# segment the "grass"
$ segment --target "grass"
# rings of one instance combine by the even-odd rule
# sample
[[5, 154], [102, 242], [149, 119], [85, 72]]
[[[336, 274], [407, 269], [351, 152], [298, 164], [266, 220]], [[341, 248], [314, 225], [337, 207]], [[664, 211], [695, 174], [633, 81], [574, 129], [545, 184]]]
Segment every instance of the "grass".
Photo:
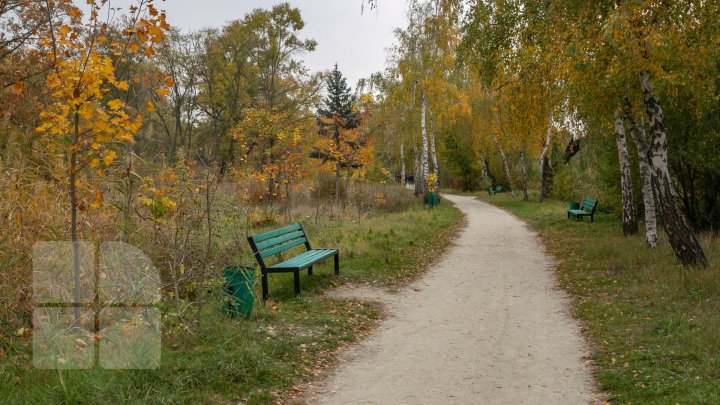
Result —
[[[270, 276], [271, 303], [267, 306], [258, 305], [249, 320], [232, 320], [224, 317], [219, 309], [222, 299], [217, 293], [203, 311], [201, 327], [177, 320], [172, 311], [164, 311], [161, 364], [157, 370], [39, 370], [32, 367], [32, 337], [27, 331], [19, 336], [13, 331], [6, 331], [5, 336], [14, 336], [0, 343], [0, 403], [26, 404], [83, 403], [237, 403], [260, 404], [271, 403], [292, 393], [301, 383], [314, 379], [319, 370], [332, 366], [339, 349], [368, 333], [382, 316], [381, 308], [373, 304], [328, 299], [322, 295], [323, 291], [338, 284], [366, 283], [395, 288], [416, 277], [451, 243], [453, 234], [462, 220], [462, 214], [447, 202], [432, 211], [415, 206], [403, 212], [369, 216], [362, 220], [343, 219], [338, 221], [323, 219], [316, 225], [310, 217], [299, 217], [315, 247], [339, 247], [341, 256], [341, 277], [332, 276], [332, 261], [316, 267], [314, 277], [302, 276], [303, 295], [296, 298], [293, 293], [291, 275], [275, 274]], [[251, 263], [252, 259], [244, 249], [235, 260], [240, 263]]]
[[717, 235], [701, 235], [701, 242], [711, 264], [707, 269], [686, 269], [678, 264], [666, 239], [661, 237], [660, 246], [652, 251], [644, 245], [644, 234], [624, 238], [620, 220], [610, 213], [596, 214], [595, 222], [566, 219], [567, 202], [551, 201], [542, 204], [517, 200], [506, 194], [489, 197], [484, 193], [479, 197], [511, 212], [529, 224], [540, 236], [549, 254], [558, 260], [557, 273], [561, 286], [574, 296], [574, 310], [591, 345], [597, 380], [600, 390], [607, 393], [610, 403], [637, 404], [720, 404], [720, 246]]

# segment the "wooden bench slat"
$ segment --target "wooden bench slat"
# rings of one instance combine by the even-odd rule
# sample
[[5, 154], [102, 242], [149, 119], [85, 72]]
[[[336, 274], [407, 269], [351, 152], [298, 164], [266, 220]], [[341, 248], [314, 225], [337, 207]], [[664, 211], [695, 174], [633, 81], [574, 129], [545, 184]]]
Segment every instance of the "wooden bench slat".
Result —
[[300, 224], [295, 224], [290, 226], [272, 231], [258, 235], [252, 236], [253, 241], [257, 244], [257, 243], [265, 241], [269, 239], [277, 237], [287, 233], [302, 229]]
[[305, 236], [305, 233], [301, 230], [295, 231], [273, 238], [264, 241], [256, 244], [257, 249], [260, 251], [285, 243], [291, 240], [301, 238]]
[[307, 241], [307, 239], [303, 237], [304, 238], [294, 240], [288, 243], [274, 247], [275, 248], [268, 249], [259, 253], [260, 257], [264, 259], [264, 258], [280, 253], [284, 251], [300, 245], [304, 245]]
[[282, 262], [270, 267], [272, 268], [293, 267], [301, 267], [305, 264], [311, 262], [314, 258], [322, 256], [324, 250], [310, 250], [298, 256], [289, 259], [283, 262]]
[[338, 250], [332, 249], [320, 249], [318, 250], [310, 250], [298, 256], [272, 266], [268, 269], [275, 269], [296, 268], [303, 269], [336, 254]]

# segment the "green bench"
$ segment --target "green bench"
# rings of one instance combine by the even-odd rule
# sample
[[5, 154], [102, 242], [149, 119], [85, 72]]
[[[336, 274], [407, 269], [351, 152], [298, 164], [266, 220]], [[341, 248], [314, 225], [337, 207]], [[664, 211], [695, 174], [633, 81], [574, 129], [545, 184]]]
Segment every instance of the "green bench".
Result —
[[499, 186], [492, 187], [492, 186], [487, 189], [489, 195], [495, 195], [495, 194], [504, 192], [502, 186], [498, 185]]
[[[248, 237], [248, 241], [262, 272], [262, 286], [263, 302], [268, 298], [268, 273], [294, 273], [294, 288], [296, 296], [300, 294], [300, 271], [308, 268], [308, 275], [313, 275], [313, 265], [334, 256], [334, 274], [339, 275], [339, 249], [312, 249], [301, 224], [295, 224], [290, 226], [269, 232]], [[269, 257], [279, 254], [301, 245], [305, 247], [306, 251], [300, 254], [282, 261], [276, 264], [268, 266], [265, 261]]]
[[587, 198], [581, 204], [580, 208], [576, 209], [569, 209], [567, 214], [569, 218], [576, 218], [579, 220], [586, 216], [590, 217], [592, 223], [594, 220], [594, 215], [596, 208], [598, 204], [598, 201], [593, 199]]

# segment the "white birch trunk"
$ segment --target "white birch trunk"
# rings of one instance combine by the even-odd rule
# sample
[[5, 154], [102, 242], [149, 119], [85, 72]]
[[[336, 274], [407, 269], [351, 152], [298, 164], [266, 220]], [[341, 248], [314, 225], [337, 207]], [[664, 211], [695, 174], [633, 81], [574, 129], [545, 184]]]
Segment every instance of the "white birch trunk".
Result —
[[493, 141], [500, 154], [503, 164], [506, 176], [512, 196], [515, 198], [516, 196], [514, 186], [511, 175], [509, 164], [505, 153], [496, 135], [493, 133]]
[[414, 143], [414, 169], [415, 173], [414, 178], [414, 191], [416, 195], [421, 194], [421, 189], [420, 191], [422, 181], [421, 177], [419, 157], [417, 145]]
[[523, 198], [524, 202], [529, 200], [528, 189], [528, 181], [526, 164], [524, 151], [520, 151], [520, 162], [522, 178]]
[[431, 109], [430, 114], [430, 129], [429, 133], [430, 139], [430, 149], [433, 165], [433, 172], [435, 176], [434, 185], [434, 189], [438, 191], [439, 183], [439, 176], [438, 161], [436, 151], [435, 141], [434, 124], [433, 114]]
[[668, 168], [667, 143], [667, 134], [664, 125], [664, 115], [660, 104], [654, 94], [654, 85], [650, 72], [641, 72], [639, 78], [643, 93], [645, 107], [649, 122], [651, 144], [649, 152], [649, 158], [652, 170], [652, 184], [663, 225], [675, 254], [679, 261], [684, 265], [695, 265], [708, 266], [708, 261], [686, 217], [680, 208]]
[[619, 107], [614, 114], [614, 121], [616, 140], [618, 151], [619, 163], [621, 182], [622, 210], [623, 232], [625, 236], [637, 234], [638, 230], [637, 220], [635, 214], [631, 172], [626, 139], [624, 123], [622, 111]]
[[422, 144], [421, 147], [422, 152], [420, 161], [421, 165], [422, 182], [420, 191], [424, 194], [427, 190], [427, 184], [425, 184], [428, 177], [429, 169], [428, 164], [428, 140], [426, 123], [427, 107], [427, 98], [425, 92], [423, 88], [422, 93], [421, 125]]
[[548, 117], [548, 126], [546, 138], [543, 149], [541, 153], [540, 160], [540, 179], [539, 202], [543, 202], [545, 200], [547, 192], [548, 180], [549, 158], [548, 158], [551, 142], [552, 130], [552, 126], [551, 117]]
[[490, 180], [489, 171], [486, 160], [483, 154], [480, 154], [480, 158], [482, 166], [482, 171], [481, 176], [482, 174], [482, 180], [485, 181]]
[[638, 122], [628, 105], [626, 112], [626, 117], [631, 125], [631, 135], [637, 148], [640, 174], [642, 188], [645, 218], [646, 238], [647, 245], [652, 248], [656, 247], [658, 242], [656, 210], [653, 190], [652, 187], [652, 171], [649, 160], [647, 140], [644, 125]]

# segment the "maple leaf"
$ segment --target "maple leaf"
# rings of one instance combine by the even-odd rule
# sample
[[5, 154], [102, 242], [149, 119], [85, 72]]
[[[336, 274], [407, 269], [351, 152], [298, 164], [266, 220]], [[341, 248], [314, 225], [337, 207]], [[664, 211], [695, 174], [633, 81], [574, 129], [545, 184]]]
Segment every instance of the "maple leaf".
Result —
[[121, 109], [124, 105], [124, 104], [121, 100], [115, 99], [113, 100], [112, 100], [107, 103], [109, 109], [110, 108], [112, 110], [117, 110]]

